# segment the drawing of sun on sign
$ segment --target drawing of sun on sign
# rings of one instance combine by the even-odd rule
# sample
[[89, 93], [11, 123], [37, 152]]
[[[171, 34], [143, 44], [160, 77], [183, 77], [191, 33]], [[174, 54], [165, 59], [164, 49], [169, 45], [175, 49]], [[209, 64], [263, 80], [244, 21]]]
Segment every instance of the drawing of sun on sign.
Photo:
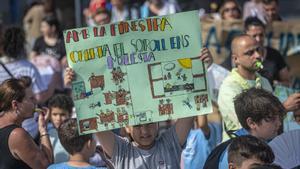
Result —
[[200, 61], [199, 57], [195, 58], [191, 58], [181, 59], [165, 62], [161, 62], [150, 64], [148, 66], [149, 81], [150, 81], [152, 96], [154, 98], [160, 98], [174, 96], [203, 91], [207, 91], [205, 72], [205, 68], [203, 62]]
[[79, 123], [80, 129], [80, 133], [81, 133], [86, 131], [95, 130], [98, 128], [97, 123], [97, 119], [95, 118], [87, 118], [89, 119], [80, 120]]

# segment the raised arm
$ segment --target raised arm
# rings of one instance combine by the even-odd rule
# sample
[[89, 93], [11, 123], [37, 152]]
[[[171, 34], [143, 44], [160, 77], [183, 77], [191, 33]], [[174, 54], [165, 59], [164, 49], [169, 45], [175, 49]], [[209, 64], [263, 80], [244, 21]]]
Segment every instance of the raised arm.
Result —
[[[180, 144], [183, 145], [186, 141], [188, 134], [194, 123], [194, 117], [187, 117], [189, 118], [185, 118], [177, 120], [176, 124], [175, 125], [176, 129], [176, 133], [178, 137]], [[206, 64], [207, 68], [211, 65], [213, 61], [212, 58], [210, 51], [206, 48], [202, 48], [200, 56], [200, 60], [204, 62]]]
[[16, 128], [11, 134], [9, 138], [9, 144], [10, 150], [15, 158], [21, 160], [27, 164], [29, 166], [34, 169], [44, 169], [48, 167], [53, 161], [53, 152], [48, 133], [47, 134], [46, 123], [44, 117], [41, 112], [39, 116], [39, 124], [40, 138], [41, 144], [40, 148], [36, 145], [31, 137], [24, 129], [20, 128]]
[[106, 154], [111, 158], [113, 153], [115, 142], [115, 136], [113, 132], [111, 131], [102, 131], [104, 132], [100, 132], [96, 133], [96, 135], [98, 139]]

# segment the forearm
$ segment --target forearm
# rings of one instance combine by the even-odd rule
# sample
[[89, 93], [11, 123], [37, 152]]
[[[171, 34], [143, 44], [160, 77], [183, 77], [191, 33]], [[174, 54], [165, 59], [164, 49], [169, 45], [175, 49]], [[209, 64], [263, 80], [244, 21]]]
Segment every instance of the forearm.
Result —
[[178, 119], [175, 124], [176, 129], [176, 133], [178, 137], [179, 141], [179, 142], [183, 146], [186, 141], [187, 137], [189, 133], [189, 132], [193, 126], [194, 122], [194, 117], [188, 117], [186, 118]]
[[40, 139], [41, 143], [41, 146], [40, 144], [41, 149], [47, 160], [48, 165], [52, 163], [53, 163], [53, 151], [52, 147], [49, 137], [50, 136], [46, 133], [42, 134], [41, 135]]

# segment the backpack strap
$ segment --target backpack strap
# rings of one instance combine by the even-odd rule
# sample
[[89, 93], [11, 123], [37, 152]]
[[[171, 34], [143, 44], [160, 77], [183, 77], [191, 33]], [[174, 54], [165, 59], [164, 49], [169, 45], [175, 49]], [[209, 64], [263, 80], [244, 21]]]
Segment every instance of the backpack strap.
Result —
[[220, 158], [221, 156], [228, 146], [234, 139], [235, 138], [228, 140], [225, 142], [224, 142], [219, 145], [214, 149], [213, 150], [209, 155], [206, 161], [205, 162], [203, 169], [218, 169], [219, 165]]
[[105, 163], [107, 168], [110, 169], [115, 169], [115, 168], [111, 162], [112, 161], [108, 160], [107, 156], [103, 149], [101, 145], [100, 145], [96, 147], [96, 151], [100, 156]]
[[13, 74], [11, 73], [5, 65], [5, 64], [0, 61], [0, 64], [4, 69], [10, 76], [12, 78], [14, 78]]

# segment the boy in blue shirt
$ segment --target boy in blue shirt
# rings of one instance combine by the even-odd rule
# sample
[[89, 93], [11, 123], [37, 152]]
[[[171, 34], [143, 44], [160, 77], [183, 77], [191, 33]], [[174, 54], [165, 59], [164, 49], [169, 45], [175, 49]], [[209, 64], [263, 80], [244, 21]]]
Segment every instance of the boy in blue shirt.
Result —
[[78, 128], [76, 119], [72, 118], [65, 121], [60, 125], [58, 129], [58, 133], [60, 141], [64, 148], [70, 155], [69, 161], [61, 163], [55, 164], [49, 166], [48, 169], [97, 169], [97, 167], [91, 166], [89, 163], [89, 158], [95, 153], [96, 147], [96, 142], [93, 138], [92, 134], [82, 135], [79, 136]]
[[[269, 141], [278, 135], [279, 130], [282, 124], [282, 118], [285, 113], [285, 109], [280, 101], [271, 93], [262, 89], [251, 88], [244, 91], [238, 95], [234, 99], [234, 105], [237, 117], [239, 122], [243, 128], [232, 133], [231, 134], [232, 137], [236, 136], [251, 135], [264, 141]], [[218, 168], [223, 169], [228, 168], [228, 146], [222, 153], [219, 158], [219, 163]], [[207, 168], [209, 163], [211, 164], [210, 158], [209, 156], [204, 168]], [[216, 149], [222, 145], [221, 143]], [[212, 153], [214, 153], [214, 149]]]

